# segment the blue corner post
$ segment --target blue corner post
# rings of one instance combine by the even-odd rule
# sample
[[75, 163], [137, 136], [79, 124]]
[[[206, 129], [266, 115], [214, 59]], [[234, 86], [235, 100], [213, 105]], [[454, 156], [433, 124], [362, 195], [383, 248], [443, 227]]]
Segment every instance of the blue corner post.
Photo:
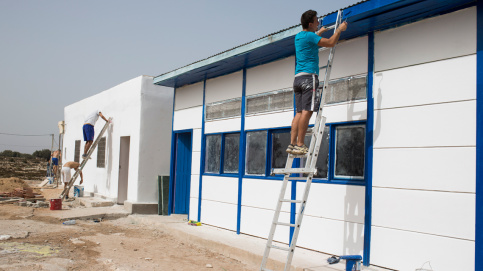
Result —
[[241, 228], [241, 214], [242, 196], [243, 178], [245, 170], [245, 162], [246, 142], [245, 123], [246, 101], [245, 96], [246, 98], [246, 83], [247, 71], [245, 67], [243, 70], [242, 97], [241, 112], [240, 142], [239, 146], [239, 163], [238, 170], [239, 168], [238, 183], [238, 190], [237, 213], [237, 234], [240, 234]]
[[201, 222], [201, 214], [202, 194], [202, 181], [205, 165], [205, 161], [204, 157], [205, 153], [205, 139], [206, 141], [205, 132], [205, 96], [206, 82], [206, 78], [203, 83], [203, 103], [202, 116], [201, 137], [201, 146], [200, 165], [199, 184], [198, 205], [198, 221]]
[[476, 188], [475, 225], [475, 270], [483, 270], [483, 1], [479, 0], [477, 2], [477, 54], [476, 59], [477, 59], [476, 98], [477, 98], [476, 105]]
[[365, 150], [366, 154], [365, 171], [365, 205], [364, 228], [364, 237], [363, 260], [364, 266], [370, 266], [370, 250], [371, 236], [372, 214], [372, 184], [373, 162], [373, 141], [374, 119], [374, 110], [373, 87], [374, 63], [374, 32], [370, 32], [368, 36], [368, 62], [367, 85], [367, 111], [366, 134], [366, 143]]

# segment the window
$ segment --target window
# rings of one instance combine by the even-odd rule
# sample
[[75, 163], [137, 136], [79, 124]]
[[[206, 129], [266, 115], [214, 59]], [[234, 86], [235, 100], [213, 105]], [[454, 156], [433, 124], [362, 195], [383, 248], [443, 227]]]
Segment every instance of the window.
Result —
[[245, 173], [249, 175], [266, 175], [266, 158], [267, 136], [267, 131], [257, 131], [255, 132], [247, 132], [246, 136], [247, 140], [246, 149], [246, 169]]
[[[366, 99], [367, 82], [365, 74], [364, 76], [357, 76], [339, 79], [329, 81], [329, 84], [325, 98], [325, 103], [328, 104], [357, 100]], [[323, 86], [323, 81], [319, 83], [321, 89]]]
[[223, 172], [226, 173], [238, 173], [239, 159], [239, 151], [240, 135], [241, 134], [238, 133], [234, 134], [227, 134], [225, 135], [224, 146], [224, 155]]
[[239, 155], [240, 133], [223, 133], [225, 134], [208, 135], [206, 136], [205, 155], [205, 166], [204, 171], [205, 173], [220, 174], [237, 174], [238, 172]]
[[280, 110], [293, 109], [293, 93], [292, 88], [283, 89], [264, 93], [248, 96], [247, 97], [247, 104], [246, 115], [252, 115], [258, 113], [271, 112]]
[[335, 153], [335, 177], [352, 178], [363, 178], [364, 176], [365, 139], [365, 127], [361, 125], [355, 126], [344, 126], [336, 127], [335, 134], [336, 134]]
[[106, 144], [106, 137], [102, 137], [99, 141], [97, 148], [98, 152], [97, 153], [97, 167], [100, 168], [105, 168], [105, 162]]
[[205, 162], [205, 172], [208, 173], [218, 173], [220, 172], [220, 168], [221, 146], [221, 135], [207, 135], [206, 138]]
[[[337, 182], [350, 180], [355, 181], [364, 180], [365, 142], [365, 125], [362, 121], [352, 123], [335, 123], [326, 125], [320, 147], [316, 163], [317, 172], [314, 176], [314, 179], [324, 180], [328, 182]], [[287, 157], [286, 149], [290, 142], [290, 130], [286, 128], [284, 129], [270, 129], [259, 131], [247, 132], [246, 137], [247, 141], [246, 158], [246, 175], [269, 177], [270, 172], [274, 168], [285, 168]], [[307, 134], [305, 140], [305, 145], [310, 146], [311, 134]], [[301, 159], [300, 164], [301, 168], [305, 165], [306, 159]], [[266, 161], [269, 161], [268, 166]]]
[[234, 98], [236, 99], [231, 99], [223, 101], [212, 103], [206, 105], [206, 114], [205, 119], [207, 121], [232, 117], [237, 117], [241, 116], [241, 98]]
[[74, 161], [79, 163], [80, 159], [80, 151], [81, 141], [76, 139], [75, 144]]

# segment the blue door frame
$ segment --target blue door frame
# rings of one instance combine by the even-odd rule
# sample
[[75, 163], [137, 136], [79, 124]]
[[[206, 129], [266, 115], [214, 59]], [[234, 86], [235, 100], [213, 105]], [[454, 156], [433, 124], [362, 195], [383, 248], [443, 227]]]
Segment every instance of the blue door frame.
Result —
[[170, 170], [170, 185], [169, 192], [170, 196], [169, 199], [168, 214], [174, 213], [177, 214], [189, 214], [190, 187], [191, 179], [192, 140], [193, 133], [191, 128], [190, 130], [173, 131], [172, 137], [171, 160], [173, 163]]

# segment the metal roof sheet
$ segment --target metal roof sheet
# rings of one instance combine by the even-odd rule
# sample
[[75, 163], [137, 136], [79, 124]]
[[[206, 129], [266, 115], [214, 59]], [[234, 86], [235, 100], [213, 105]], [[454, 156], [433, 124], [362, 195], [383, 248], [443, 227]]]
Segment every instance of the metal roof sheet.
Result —
[[[276, 32], [209, 57], [169, 72], [154, 77], [154, 84], [170, 87], [178, 87], [235, 72], [244, 68], [248, 68], [263, 64], [294, 55], [295, 49], [293, 40], [295, 35], [302, 30], [300, 24]], [[342, 33], [340, 40], [346, 40], [365, 35], [370, 32], [387, 29], [431, 17], [451, 12], [460, 9], [475, 5], [477, 0], [366, 0], [347, 7], [343, 8], [343, 17], [349, 24], [348, 30]], [[337, 10], [322, 16], [324, 26], [331, 25], [336, 21]], [[331, 34], [330, 30], [322, 36], [328, 38]]]

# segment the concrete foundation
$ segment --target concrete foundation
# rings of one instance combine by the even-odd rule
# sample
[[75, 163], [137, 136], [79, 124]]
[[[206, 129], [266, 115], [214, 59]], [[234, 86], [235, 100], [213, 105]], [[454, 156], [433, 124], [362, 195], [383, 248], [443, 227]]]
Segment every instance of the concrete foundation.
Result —
[[124, 209], [130, 213], [133, 214], [158, 214], [158, 204], [156, 203], [135, 203], [127, 201], [125, 201], [124, 204]]

